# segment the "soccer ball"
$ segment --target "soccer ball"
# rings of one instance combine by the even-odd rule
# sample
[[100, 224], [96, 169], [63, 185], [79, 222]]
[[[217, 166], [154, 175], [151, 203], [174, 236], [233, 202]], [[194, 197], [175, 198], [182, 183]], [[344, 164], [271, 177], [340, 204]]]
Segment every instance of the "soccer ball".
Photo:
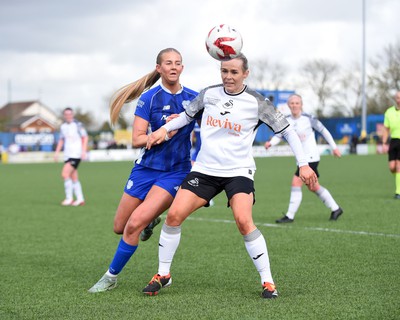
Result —
[[205, 44], [208, 53], [214, 58], [220, 61], [225, 61], [230, 60], [237, 57], [241, 52], [243, 42], [241, 34], [234, 28], [230, 26], [225, 24], [221, 24], [216, 26], [210, 30], [206, 38]]

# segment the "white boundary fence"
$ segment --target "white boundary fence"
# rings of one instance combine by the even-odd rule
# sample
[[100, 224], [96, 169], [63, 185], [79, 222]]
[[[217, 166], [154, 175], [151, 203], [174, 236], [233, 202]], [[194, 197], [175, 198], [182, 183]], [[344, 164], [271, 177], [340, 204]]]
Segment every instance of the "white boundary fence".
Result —
[[[88, 157], [87, 161], [93, 162], [108, 161], [132, 161], [136, 160], [140, 153], [140, 149], [111, 149], [109, 150], [92, 150], [88, 152]], [[37, 163], [54, 162], [54, 152], [19, 152], [14, 154], [10, 153], [10, 154], [3, 153], [2, 158], [2, 163]], [[292, 156], [294, 156], [289, 145], [280, 145], [279, 146], [275, 146], [267, 150], [262, 146], [253, 146], [253, 157], [260, 157]], [[377, 149], [375, 145], [359, 144], [357, 147], [357, 154], [362, 155], [373, 154], [377, 153]], [[322, 155], [329, 155], [331, 152], [329, 145], [319, 145], [320, 153]], [[344, 156], [349, 154], [349, 145], [338, 145], [338, 146]], [[63, 155], [60, 153], [59, 162], [63, 162]]]

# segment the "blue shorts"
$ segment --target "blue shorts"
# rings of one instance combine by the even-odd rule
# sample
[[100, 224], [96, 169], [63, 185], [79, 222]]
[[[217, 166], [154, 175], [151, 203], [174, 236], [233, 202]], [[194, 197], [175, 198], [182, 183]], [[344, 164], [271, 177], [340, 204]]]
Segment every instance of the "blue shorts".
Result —
[[135, 197], [139, 199], [144, 200], [153, 185], [155, 185], [166, 190], [173, 196], [174, 198], [183, 180], [189, 172], [189, 170], [173, 171], [166, 172], [149, 168], [136, 164], [133, 168], [126, 184], [124, 188], [124, 192], [130, 196]]

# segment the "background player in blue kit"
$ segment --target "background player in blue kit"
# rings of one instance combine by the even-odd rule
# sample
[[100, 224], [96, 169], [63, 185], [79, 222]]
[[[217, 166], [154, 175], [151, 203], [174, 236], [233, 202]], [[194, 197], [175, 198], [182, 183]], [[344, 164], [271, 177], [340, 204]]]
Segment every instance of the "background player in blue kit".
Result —
[[[168, 48], [159, 52], [156, 61], [156, 69], [140, 79], [120, 89], [113, 98], [110, 113], [112, 122], [115, 123], [124, 104], [133, 100], [140, 96], [137, 104], [133, 126], [132, 143], [134, 147], [143, 147], [128, 179], [114, 219], [114, 233], [123, 234], [109, 268], [103, 276], [88, 292], [94, 293], [106, 291], [115, 288], [117, 284], [117, 276], [137, 249], [141, 232], [153, 221], [161, 215], [171, 204], [182, 181], [191, 169], [190, 152], [191, 146], [190, 137], [194, 124], [168, 134], [165, 138], [167, 142], [154, 147], [150, 150], [145, 149], [149, 134], [164, 125], [169, 116], [184, 111], [187, 105], [197, 96], [197, 92], [182, 86], [179, 81], [183, 68], [181, 55], [176, 49]], [[151, 89], [160, 77], [162, 83]]]

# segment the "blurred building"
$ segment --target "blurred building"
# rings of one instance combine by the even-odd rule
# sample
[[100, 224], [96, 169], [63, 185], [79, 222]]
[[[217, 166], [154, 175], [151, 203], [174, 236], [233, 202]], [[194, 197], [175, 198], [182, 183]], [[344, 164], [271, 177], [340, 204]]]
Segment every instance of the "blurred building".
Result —
[[52, 133], [56, 131], [60, 125], [61, 121], [53, 111], [39, 101], [24, 101], [22, 102], [16, 102], [8, 103], [0, 108], [0, 121], [3, 125], [3, 131], [7, 132], [40, 133]]

